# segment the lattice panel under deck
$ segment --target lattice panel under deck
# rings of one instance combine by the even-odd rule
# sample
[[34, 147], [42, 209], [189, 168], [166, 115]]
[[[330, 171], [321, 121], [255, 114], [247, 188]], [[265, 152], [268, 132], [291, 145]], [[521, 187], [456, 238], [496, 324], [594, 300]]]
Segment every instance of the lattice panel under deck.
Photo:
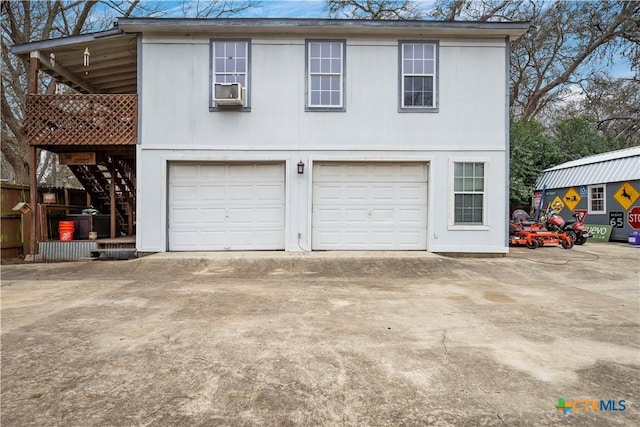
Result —
[[65, 145], [135, 145], [137, 133], [137, 95], [117, 94], [100, 94], [98, 95], [31, 95], [27, 96], [25, 127], [28, 144], [38, 146]]

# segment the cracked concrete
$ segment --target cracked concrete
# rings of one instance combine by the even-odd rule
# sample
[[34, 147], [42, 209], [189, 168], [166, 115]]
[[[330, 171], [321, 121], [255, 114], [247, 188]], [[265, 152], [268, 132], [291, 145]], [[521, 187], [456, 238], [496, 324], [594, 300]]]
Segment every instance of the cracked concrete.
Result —
[[[640, 249], [626, 245], [592, 243], [566, 251], [558, 247], [514, 248], [507, 258], [448, 258], [426, 253], [259, 253], [161, 254], [130, 261], [18, 265], [2, 266], [1, 309], [1, 420], [3, 426], [244, 425], [435, 425], [516, 425], [619, 426], [640, 425]], [[625, 399], [626, 411], [572, 412], [565, 416], [554, 408], [558, 399]]]

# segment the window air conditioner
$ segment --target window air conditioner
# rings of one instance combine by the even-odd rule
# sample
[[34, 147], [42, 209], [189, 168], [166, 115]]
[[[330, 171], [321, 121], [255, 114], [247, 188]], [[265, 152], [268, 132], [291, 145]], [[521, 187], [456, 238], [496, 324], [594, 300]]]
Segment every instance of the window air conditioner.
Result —
[[214, 101], [217, 106], [244, 106], [244, 98], [245, 90], [240, 83], [214, 83]]

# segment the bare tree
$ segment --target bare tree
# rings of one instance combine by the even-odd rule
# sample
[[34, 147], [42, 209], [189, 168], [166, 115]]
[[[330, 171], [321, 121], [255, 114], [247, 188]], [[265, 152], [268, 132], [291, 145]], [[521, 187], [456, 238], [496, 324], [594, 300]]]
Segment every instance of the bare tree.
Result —
[[436, 18], [450, 20], [497, 21], [531, 21], [532, 26], [529, 32], [513, 44], [511, 59], [511, 111], [514, 118], [527, 120], [535, 117], [551, 103], [557, 100], [566, 86], [583, 82], [591, 76], [606, 72], [606, 68], [623, 53], [637, 64], [640, 35], [640, 1], [602, 1], [596, 2], [517, 0], [513, 1], [497, 0], [446, 0], [438, 3], [430, 15]]
[[423, 12], [418, 2], [411, 0], [327, 0], [327, 9], [331, 17], [336, 18], [363, 19], [371, 19], [375, 20], [392, 19], [406, 20], [421, 19]]

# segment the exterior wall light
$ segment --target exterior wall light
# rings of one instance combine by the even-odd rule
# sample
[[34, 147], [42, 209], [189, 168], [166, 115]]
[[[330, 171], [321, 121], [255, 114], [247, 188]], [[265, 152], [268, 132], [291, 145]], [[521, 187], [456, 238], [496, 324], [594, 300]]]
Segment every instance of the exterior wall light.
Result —
[[304, 169], [305, 165], [302, 161], [301, 159], [300, 161], [297, 165], [297, 172], [298, 174], [302, 174], [304, 173]]

